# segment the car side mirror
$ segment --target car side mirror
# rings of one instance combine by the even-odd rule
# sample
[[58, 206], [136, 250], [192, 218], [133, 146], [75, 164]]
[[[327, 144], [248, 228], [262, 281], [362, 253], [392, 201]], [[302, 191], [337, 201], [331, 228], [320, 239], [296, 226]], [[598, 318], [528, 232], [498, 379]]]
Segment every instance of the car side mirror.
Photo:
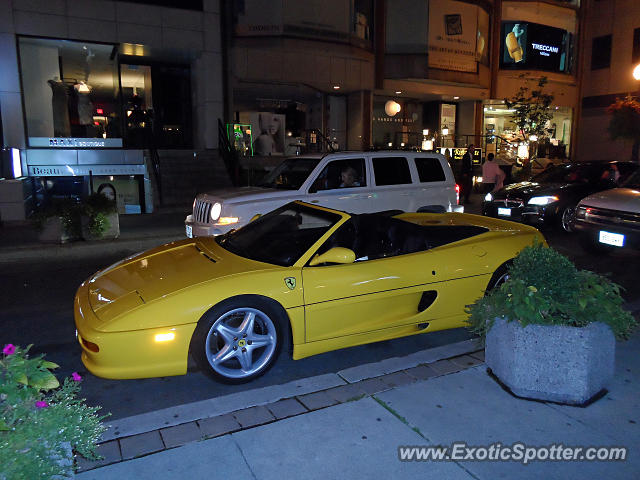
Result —
[[355, 262], [356, 257], [354, 252], [348, 248], [340, 247], [334, 247], [321, 255], [317, 255], [310, 261], [309, 265], [314, 266], [325, 263], [344, 264], [349, 264]]

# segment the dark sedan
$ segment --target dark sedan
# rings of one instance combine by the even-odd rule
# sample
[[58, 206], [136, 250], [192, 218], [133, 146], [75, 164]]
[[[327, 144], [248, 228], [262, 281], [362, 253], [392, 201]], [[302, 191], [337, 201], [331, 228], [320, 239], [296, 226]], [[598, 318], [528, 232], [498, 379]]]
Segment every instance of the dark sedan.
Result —
[[634, 172], [639, 167], [635, 163], [620, 161], [582, 162], [551, 166], [528, 181], [512, 184], [487, 195], [483, 203], [483, 215], [531, 224], [535, 226], [545, 225], [558, 226], [569, 233], [573, 230], [571, 222], [577, 204], [582, 198], [597, 192], [616, 187]]

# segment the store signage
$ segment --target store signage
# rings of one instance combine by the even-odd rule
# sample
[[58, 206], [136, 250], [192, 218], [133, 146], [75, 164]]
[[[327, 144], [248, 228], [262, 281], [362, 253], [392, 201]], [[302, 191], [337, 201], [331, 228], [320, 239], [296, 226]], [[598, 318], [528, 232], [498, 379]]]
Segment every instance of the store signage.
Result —
[[29, 176], [78, 176], [99, 175], [145, 175], [145, 165], [43, 165], [41, 166], [28, 166], [28, 172]]
[[122, 139], [116, 138], [83, 138], [37, 137], [29, 137], [29, 147], [72, 148], [122, 148], [123, 144]]
[[564, 30], [539, 24], [524, 22], [502, 22], [502, 37], [501, 68], [526, 69], [535, 69], [551, 71], [569, 71], [568, 55], [571, 39], [571, 34]]
[[[478, 33], [478, 6], [453, 0], [429, 0], [428, 63], [430, 68], [467, 72], [477, 72], [478, 51], [477, 45]], [[484, 52], [484, 38], [481, 48]]]

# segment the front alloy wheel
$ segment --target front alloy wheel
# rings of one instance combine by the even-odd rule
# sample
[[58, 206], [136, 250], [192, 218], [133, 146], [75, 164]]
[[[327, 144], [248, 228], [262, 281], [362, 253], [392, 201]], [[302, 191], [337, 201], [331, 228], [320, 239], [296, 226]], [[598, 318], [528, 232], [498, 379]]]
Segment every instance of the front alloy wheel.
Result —
[[235, 301], [229, 305], [216, 307], [198, 325], [194, 339], [194, 354], [200, 366], [216, 379], [226, 383], [242, 383], [247, 382], [265, 373], [278, 356], [282, 341], [282, 321], [278, 311], [270, 305], [240, 305]]
[[568, 206], [563, 209], [561, 216], [561, 226], [564, 231], [568, 233], [573, 232], [572, 224], [575, 216], [576, 208], [575, 206]]

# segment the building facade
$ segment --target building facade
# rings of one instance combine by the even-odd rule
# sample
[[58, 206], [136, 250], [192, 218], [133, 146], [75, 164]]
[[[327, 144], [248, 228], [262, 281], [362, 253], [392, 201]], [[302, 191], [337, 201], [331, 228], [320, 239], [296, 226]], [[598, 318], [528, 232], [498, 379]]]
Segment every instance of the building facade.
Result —
[[629, 0], [583, 0], [586, 5], [584, 21], [585, 29], [581, 82], [582, 96], [578, 146], [578, 159], [589, 160], [630, 159], [633, 141], [612, 140], [607, 129], [611, 117], [606, 111], [608, 106], [627, 95], [640, 96], [640, 80], [636, 80], [632, 74], [634, 67], [640, 64], [640, 2]]
[[[120, 213], [150, 212], [163, 188], [152, 188], [154, 172], [164, 178], [156, 178], [156, 183], [172, 183], [160, 169], [162, 158], [171, 157], [179, 167], [199, 155], [204, 157], [218, 146], [218, 119], [223, 117], [223, 84], [220, 9], [218, 0], [183, 0], [179, 9], [166, 6], [177, 2], [143, 0], [133, 1], [87, 0], [80, 2], [68, 0], [0, 0], [0, 107], [2, 122], [2, 147], [20, 151], [21, 173], [33, 183], [24, 190], [32, 202], [40, 203], [48, 198], [65, 195], [82, 195], [107, 183], [116, 189]], [[12, 216], [5, 211], [4, 220]]]

